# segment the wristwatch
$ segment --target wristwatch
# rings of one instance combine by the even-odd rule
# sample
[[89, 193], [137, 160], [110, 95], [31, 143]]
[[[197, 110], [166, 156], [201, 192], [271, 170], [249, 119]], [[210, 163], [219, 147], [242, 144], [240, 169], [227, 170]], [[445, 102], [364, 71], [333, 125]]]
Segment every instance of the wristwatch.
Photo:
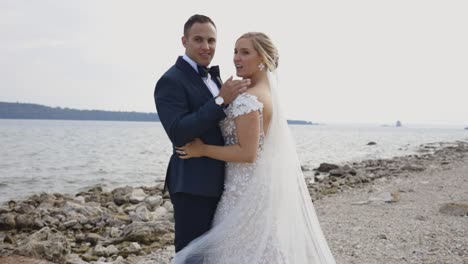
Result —
[[215, 103], [220, 106], [224, 106], [224, 99], [220, 96], [216, 96], [215, 99]]

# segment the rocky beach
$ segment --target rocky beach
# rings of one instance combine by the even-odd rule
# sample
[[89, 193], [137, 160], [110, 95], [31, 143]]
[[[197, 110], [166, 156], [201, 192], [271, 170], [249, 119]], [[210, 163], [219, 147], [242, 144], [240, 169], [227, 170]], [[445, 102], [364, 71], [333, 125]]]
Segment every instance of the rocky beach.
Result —
[[[308, 187], [325, 234], [338, 263], [455, 263], [468, 264], [468, 142], [456, 141], [421, 145], [418, 154], [392, 158], [335, 164], [323, 163], [317, 168], [302, 167]], [[163, 182], [150, 187], [123, 187], [108, 191], [99, 186], [90, 187], [88, 191], [75, 194], [43, 193], [34, 195], [24, 200], [12, 200], [0, 206], [0, 263], [91, 263], [98, 264], [105, 263], [124, 264], [169, 263], [174, 251], [173, 209], [167, 194], [162, 193]]]

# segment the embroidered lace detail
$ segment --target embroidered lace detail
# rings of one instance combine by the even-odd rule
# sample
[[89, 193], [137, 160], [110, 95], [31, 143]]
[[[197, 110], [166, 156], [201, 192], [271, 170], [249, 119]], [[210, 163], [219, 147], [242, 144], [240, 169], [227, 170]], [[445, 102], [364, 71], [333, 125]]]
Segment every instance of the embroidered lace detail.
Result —
[[235, 118], [241, 115], [244, 115], [254, 111], [258, 111], [263, 109], [263, 103], [259, 102], [256, 96], [251, 94], [246, 93], [242, 93], [244, 94], [239, 95], [229, 106], [227, 109], [227, 115], [232, 117]]
[[[231, 208], [235, 206], [239, 197], [245, 190], [253, 174], [253, 172], [256, 166], [256, 163], [230, 163], [226, 163], [225, 188], [221, 201], [218, 206], [217, 212], [215, 216], [214, 223], [222, 220], [222, 218], [228, 214]], [[261, 151], [263, 148], [264, 139], [263, 126], [263, 104], [259, 102], [256, 96], [245, 93], [240, 95], [230, 104], [226, 110], [227, 117], [220, 122], [220, 125], [226, 145], [234, 145], [239, 143], [237, 135], [237, 131], [235, 121], [237, 117], [256, 111], [260, 112], [260, 132], [259, 150], [257, 156], [261, 155]]]
[[[256, 96], [249, 94], [245, 93], [240, 95], [227, 107], [226, 112], [227, 117], [221, 121], [220, 120], [220, 125], [226, 145], [233, 145], [238, 144], [237, 132], [235, 122], [236, 117], [250, 113], [254, 111], [260, 111], [260, 129], [261, 127], [260, 143], [263, 143], [264, 136], [263, 129], [263, 103], [259, 102]], [[261, 146], [264, 144], [260, 144]]]
[[[263, 104], [259, 102], [256, 96], [250, 94], [244, 93], [233, 101], [226, 110], [227, 117], [220, 122], [221, 129], [226, 145], [233, 145], [238, 144], [237, 130], [235, 123], [235, 118], [258, 110], [260, 114], [260, 133], [259, 150], [257, 156], [257, 163], [235, 163], [229, 162], [226, 164], [225, 187], [223, 195], [218, 205], [216, 213], [212, 225], [216, 225], [224, 220], [229, 214], [238, 204], [241, 197], [245, 195], [245, 191], [252, 182], [252, 177], [255, 176], [254, 171], [260, 161], [260, 157], [262, 153], [265, 136], [263, 126]], [[277, 242], [275, 238], [274, 234], [270, 234], [266, 243], [266, 247], [261, 258], [261, 263], [279, 263], [278, 260], [282, 260], [281, 254], [278, 250]], [[243, 248], [244, 252], [240, 252], [238, 261], [241, 263], [251, 263], [250, 256], [256, 253], [257, 248], [253, 247], [247, 249]], [[257, 198], [261, 199], [266, 196], [268, 186], [265, 183], [261, 186], [257, 186]], [[246, 235], [245, 239], [251, 240], [262, 236], [262, 228], [256, 230]], [[219, 252], [217, 256], [213, 256], [213, 258], [226, 262], [223, 252]], [[226, 249], [229, 251], [236, 250], [234, 244], [232, 248]], [[244, 254], [246, 260], [240, 260]], [[245, 252], [245, 250], [249, 250], [252, 252]], [[256, 231], [261, 233], [256, 234]], [[239, 243], [244, 243], [240, 240]]]

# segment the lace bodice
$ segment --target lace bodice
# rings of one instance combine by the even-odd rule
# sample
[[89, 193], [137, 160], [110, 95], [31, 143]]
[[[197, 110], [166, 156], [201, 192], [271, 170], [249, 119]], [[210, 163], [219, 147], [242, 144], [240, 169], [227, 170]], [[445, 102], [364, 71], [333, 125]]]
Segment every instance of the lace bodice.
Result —
[[235, 119], [239, 116], [247, 114], [256, 111], [260, 111], [260, 129], [261, 133], [260, 138], [260, 146], [262, 146], [264, 137], [263, 128], [263, 103], [259, 102], [256, 96], [249, 94], [245, 93], [240, 95], [230, 104], [226, 110], [227, 117], [220, 122], [220, 125], [226, 145], [233, 145], [238, 144], [237, 130], [235, 124]]
[[[246, 93], [240, 95], [230, 104], [226, 110], [227, 117], [220, 122], [220, 125], [226, 145], [234, 145], [239, 143], [235, 121], [237, 117], [250, 113], [254, 111], [259, 111], [260, 115], [260, 137], [257, 156], [261, 155], [264, 143], [263, 116], [263, 104], [259, 102], [256, 96]], [[237, 202], [238, 198], [244, 191], [248, 183], [252, 176], [256, 163], [236, 163], [228, 162], [226, 166], [225, 185], [225, 189], [215, 217], [215, 222], [225, 216]]]

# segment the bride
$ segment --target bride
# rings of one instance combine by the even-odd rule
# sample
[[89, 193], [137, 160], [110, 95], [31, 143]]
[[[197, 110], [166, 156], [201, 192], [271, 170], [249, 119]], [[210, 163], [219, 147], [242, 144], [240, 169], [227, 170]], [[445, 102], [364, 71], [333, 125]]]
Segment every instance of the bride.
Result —
[[302, 173], [293, 138], [281, 110], [277, 90], [276, 69], [278, 65], [278, 52], [269, 37], [262, 33], [246, 33], [236, 41], [234, 56], [237, 76], [250, 79], [252, 84], [246, 93], [240, 95], [225, 109], [227, 117], [219, 123], [227, 146], [206, 145], [199, 138], [177, 150], [182, 159], [205, 157], [226, 161], [225, 189], [220, 201], [210, 230], [177, 253], [174, 259], [174, 263], [258, 264], [263, 263], [267, 264], [285, 263], [292, 264], [331, 263], [335, 262], [321, 229]]

